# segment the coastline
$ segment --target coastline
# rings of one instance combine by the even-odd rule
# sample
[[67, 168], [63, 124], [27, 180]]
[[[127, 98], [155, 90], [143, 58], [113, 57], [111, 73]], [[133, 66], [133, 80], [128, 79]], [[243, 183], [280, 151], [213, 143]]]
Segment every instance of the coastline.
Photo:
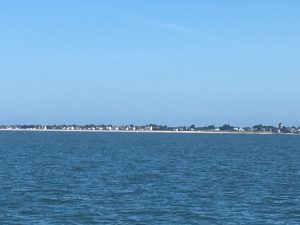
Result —
[[[286, 133], [282, 133], [262, 132], [252, 132], [232, 131], [183, 131], [153, 130], [102, 130], [74, 130], [54, 129], [0, 129], [0, 132], [73, 132], [94, 133], [155, 133], [176, 134], [225, 134], [246, 135], [271, 135], [284, 134]], [[287, 133], [287, 134], [292, 135], [298, 135], [296, 134], [291, 134]]]

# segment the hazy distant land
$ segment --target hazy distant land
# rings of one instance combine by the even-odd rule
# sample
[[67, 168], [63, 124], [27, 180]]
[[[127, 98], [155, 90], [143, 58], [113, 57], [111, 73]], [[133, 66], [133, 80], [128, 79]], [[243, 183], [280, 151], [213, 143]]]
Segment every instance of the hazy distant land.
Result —
[[296, 126], [288, 127], [284, 126], [280, 123], [277, 127], [273, 126], [257, 125], [250, 127], [242, 127], [232, 126], [228, 124], [218, 127], [213, 125], [201, 127], [198, 127], [194, 125], [188, 126], [172, 126], [151, 124], [147, 125], [123, 125], [119, 126], [109, 125], [92, 125], [94, 124], [86, 125], [21, 125], [0, 125], [0, 131], [47, 131], [86, 132], [115, 132], [154, 133], [187, 133], [210, 134], [273, 134], [300, 134], [300, 127], [294, 127]]

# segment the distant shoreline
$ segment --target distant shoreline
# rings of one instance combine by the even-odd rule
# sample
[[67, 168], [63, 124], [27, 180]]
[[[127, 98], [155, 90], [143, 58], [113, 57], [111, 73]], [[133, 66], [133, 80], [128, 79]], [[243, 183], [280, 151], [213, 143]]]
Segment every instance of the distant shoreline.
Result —
[[[261, 132], [257, 132], [229, 131], [169, 131], [159, 130], [155, 131], [147, 130], [74, 130], [54, 129], [0, 129], [0, 131], [7, 132], [68, 132], [72, 133], [73, 132], [94, 133], [156, 133], [177, 134], [234, 134], [255, 135], [267, 135], [286, 134], [284, 133]], [[293, 133], [292, 133], [292, 135], [298, 135]], [[291, 135], [291, 132], [287, 134]]]
[[161, 133], [180, 134], [178, 133], [187, 134], [254, 134], [260, 134], [264, 135], [275, 134], [300, 134], [300, 127], [294, 127], [296, 126], [288, 127], [284, 126], [280, 122], [276, 128], [276, 126], [264, 125], [261, 124], [250, 127], [232, 126], [229, 124], [225, 124], [222, 126], [209, 125], [207, 126], [197, 126], [193, 125], [189, 126], [172, 126], [155, 124], [141, 125], [126, 125], [98, 124], [99, 125], [91, 124], [80, 125], [76, 124], [72, 124], [37, 125], [16, 124], [4, 125], [0, 125], [0, 131], [18, 131], [57, 132], [100, 132], [127, 133]]

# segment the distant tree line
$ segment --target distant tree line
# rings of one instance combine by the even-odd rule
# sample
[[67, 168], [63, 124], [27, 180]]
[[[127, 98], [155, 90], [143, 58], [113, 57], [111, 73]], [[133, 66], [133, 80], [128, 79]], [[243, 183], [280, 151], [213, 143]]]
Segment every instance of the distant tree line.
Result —
[[104, 124], [94, 125], [96, 124], [80, 125], [73, 124], [69, 125], [63, 124], [65, 125], [0, 125], [0, 129], [32, 129], [55, 130], [138, 130], [167, 131], [212, 131], [216, 132], [220, 131], [225, 132], [257, 132], [280, 133], [300, 133], [300, 127], [294, 127], [296, 126], [289, 127], [283, 126], [280, 124], [277, 126], [268, 126], [260, 124], [249, 127], [236, 127], [229, 124], [225, 124], [219, 127], [214, 125], [202, 126], [191, 125], [189, 126], [171, 126], [154, 124], [142, 125], [132, 125], [134, 124], [116, 126], [109, 124], [108, 125]]

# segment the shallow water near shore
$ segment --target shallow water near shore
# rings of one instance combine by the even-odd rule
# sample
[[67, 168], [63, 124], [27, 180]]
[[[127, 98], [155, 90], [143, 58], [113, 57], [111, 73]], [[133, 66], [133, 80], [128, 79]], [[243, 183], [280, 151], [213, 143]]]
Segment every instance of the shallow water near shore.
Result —
[[278, 135], [185, 134], [127, 133], [17, 132], [0, 132], [0, 224], [300, 224], [300, 136]]

